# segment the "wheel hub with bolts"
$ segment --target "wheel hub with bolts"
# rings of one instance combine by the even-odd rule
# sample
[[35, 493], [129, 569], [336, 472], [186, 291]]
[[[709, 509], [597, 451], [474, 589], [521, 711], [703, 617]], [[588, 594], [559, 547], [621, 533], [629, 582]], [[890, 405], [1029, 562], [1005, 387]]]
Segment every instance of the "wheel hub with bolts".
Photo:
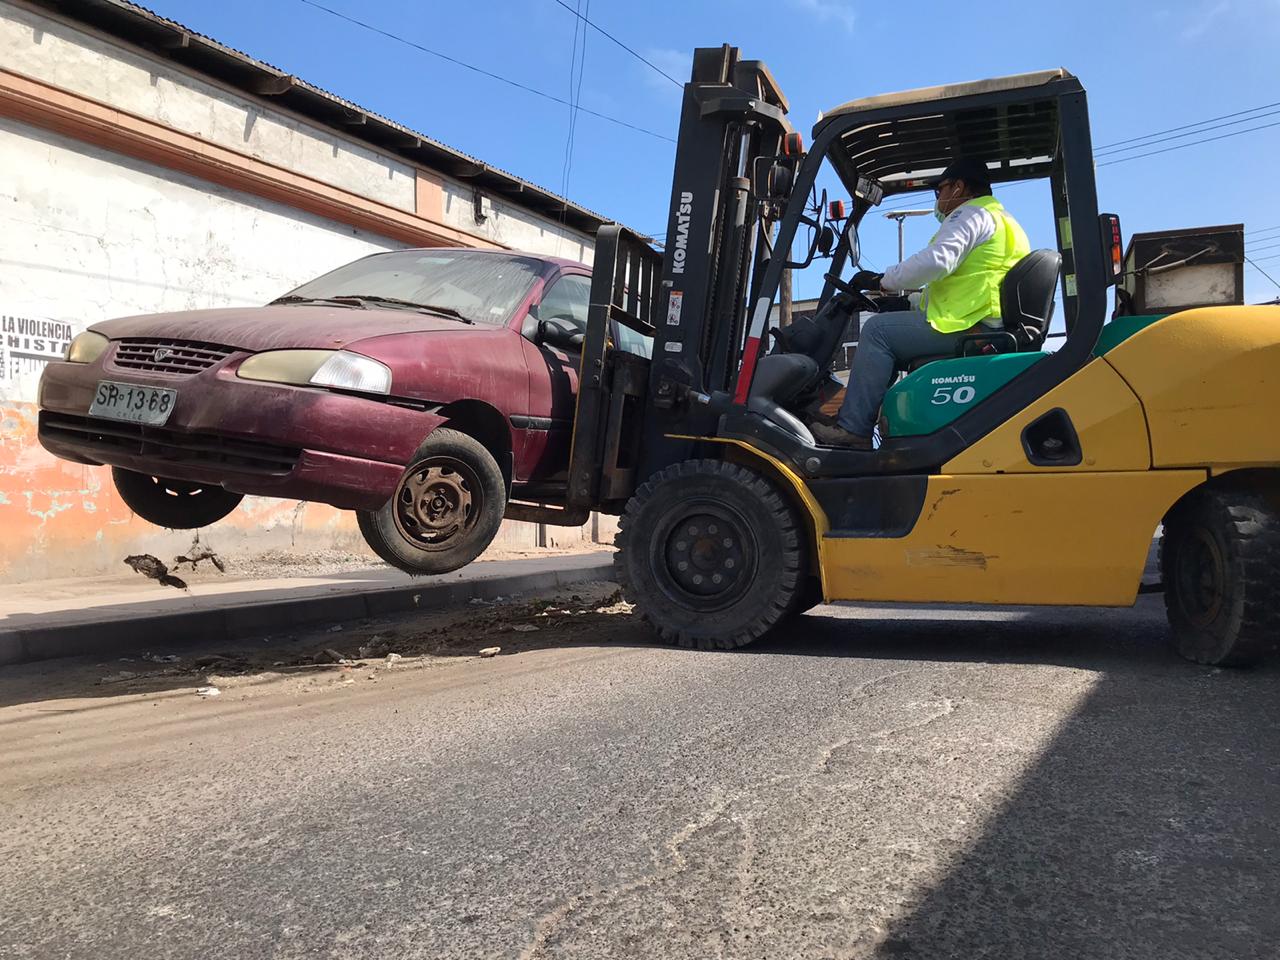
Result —
[[1197, 627], [1205, 627], [1216, 619], [1221, 611], [1225, 587], [1224, 559], [1217, 544], [1205, 529], [1196, 529], [1187, 540], [1179, 554], [1175, 574], [1177, 581], [1177, 596], [1189, 621]]
[[719, 504], [692, 504], [672, 517], [661, 540], [660, 566], [670, 589], [699, 605], [708, 605], [712, 609], [734, 600], [749, 587], [753, 572], [753, 554], [752, 541], [744, 520]]
[[416, 543], [436, 544], [451, 538], [464, 529], [475, 513], [476, 485], [474, 479], [468, 477], [462, 464], [425, 463], [405, 476], [397, 493], [396, 526], [406, 538]]
[[712, 596], [730, 588], [738, 581], [743, 569], [743, 547], [741, 534], [722, 518], [707, 514], [694, 514], [676, 526], [669, 539], [666, 554], [673, 580], [682, 588], [695, 595]]

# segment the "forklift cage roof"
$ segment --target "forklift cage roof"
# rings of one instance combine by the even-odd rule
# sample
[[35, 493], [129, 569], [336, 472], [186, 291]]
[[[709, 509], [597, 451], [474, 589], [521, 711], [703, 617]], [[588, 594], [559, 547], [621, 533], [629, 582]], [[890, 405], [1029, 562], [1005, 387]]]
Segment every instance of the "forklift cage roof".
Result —
[[927, 188], [947, 164], [961, 156], [986, 163], [993, 183], [1049, 176], [1060, 148], [1058, 98], [1066, 87], [1079, 88], [1078, 81], [1064, 69], [1056, 69], [963, 83], [942, 85], [862, 98], [848, 102], [821, 115], [812, 132], [816, 142], [828, 128], [839, 128], [839, 136], [828, 152], [843, 180], [863, 176], [880, 184], [886, 196]]

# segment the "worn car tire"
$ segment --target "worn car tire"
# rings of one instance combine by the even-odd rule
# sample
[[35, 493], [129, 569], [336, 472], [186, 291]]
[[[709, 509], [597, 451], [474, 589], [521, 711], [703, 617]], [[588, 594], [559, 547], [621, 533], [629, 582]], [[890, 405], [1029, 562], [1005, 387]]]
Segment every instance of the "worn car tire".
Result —
[[229, 515], [241, 502], [244, 495], [228, 491], [219, 486], [156, 477], [113, 466], [112, 475], [114, 484], [121, 498], [134, 513], [152, 524], [171, 529], [193, 529], [207, 526]]
[[415, 575], [447, 573], [467, 565], [488, 547], [500, 528], [506, 506], [506, 487], [504, 477], [493, 455], [475, 438], [455, 430], [443, 428], [435, 430], [417, 450], [409, 468], [405, 470], [392, 497], [377, 511], [358, 511], [359, 528], [369, 546], [388, 564]]
[[636, 491], [620, 520], [614, 571], [624, 593], [664, 639], [686, 647], [732, 649], [759, 639], [796, 610], [804, 588], [802, 570], [807, 553], [804, 536], [794, 510], [772, 482], [748, 468], [716, 460], [694, 460], [676, 464], [655, 475]]
[[1177, 507], [1165, 521], [1160, 560], [1167, 612], [1177, 652], [1197, 663], [1225, 666], [1244, 666], [1255, 662], [1273, 649], [1280, 636], [1280, 518], [1267, 500], [1253, 492], [1227, 488], [1202, 490]]

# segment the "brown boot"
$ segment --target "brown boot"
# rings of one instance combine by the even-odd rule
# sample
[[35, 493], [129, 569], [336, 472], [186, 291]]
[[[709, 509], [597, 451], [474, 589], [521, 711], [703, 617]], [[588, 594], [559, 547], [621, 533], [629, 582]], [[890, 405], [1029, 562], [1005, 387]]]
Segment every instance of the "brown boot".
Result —
[[837, 425], [830, 426], [820, 423], [812, 423], [810, 427], [810, 431], [819, 445], [833, 447], [838, 447], [859, 450], [872, 450], [871, 438], [857, 435], [849, 432]]

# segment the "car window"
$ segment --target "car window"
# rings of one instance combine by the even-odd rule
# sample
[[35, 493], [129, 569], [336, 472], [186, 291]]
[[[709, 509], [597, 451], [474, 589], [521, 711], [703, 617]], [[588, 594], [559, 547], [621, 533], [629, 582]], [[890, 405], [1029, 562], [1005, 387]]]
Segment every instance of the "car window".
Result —
[[544, 294], [538, 309], [539, 320], [560, 319], [570, 321], [585, 335], [587, 327], [587, 319], [590, 290], [590, 278], [574, 275], [560, 277]]
[[620, 323], [615, 323], [615, 343], [617, 348], [623, 352], [632, 354], [651, 359], [653, 347], [653, 338], [642, 334]]
[[341, 267], [303, 285], [288, 294], [287, 298], [384, 297], [455, 312], [476, 323], [504, 325], [543, 268], [538, 260], [498, 254], [450, 250], [406, 250], [372, 255]]

